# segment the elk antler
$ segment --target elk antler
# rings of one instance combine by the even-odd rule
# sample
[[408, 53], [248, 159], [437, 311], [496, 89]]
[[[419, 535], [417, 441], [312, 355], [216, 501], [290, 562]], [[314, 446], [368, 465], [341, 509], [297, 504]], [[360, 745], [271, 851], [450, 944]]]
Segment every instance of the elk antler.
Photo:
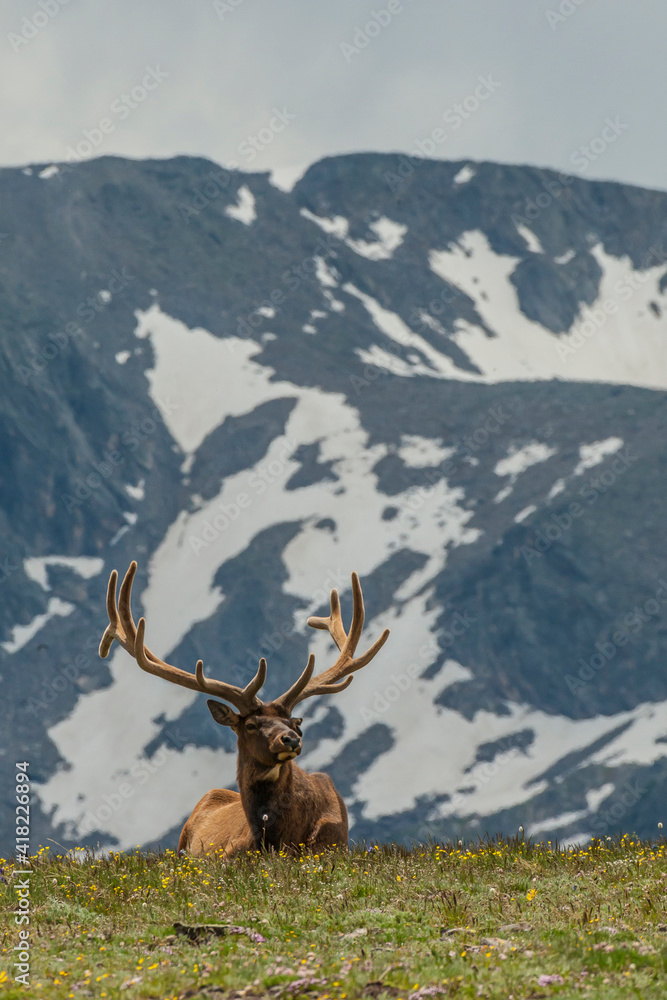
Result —
[[389, 635], [387, 628], [363, 655], [355, 658], [354, 654], [364, 625], [364, 602], [359, 578], [356, 573], [352, 573], [353, 615], [349, 633], [345, 632], [342, 620], [338, 591], [333, 589], [330, 596], [331, 612], [329, 617], [310, 617], [307, 622], [308, 626], [329, 631], [340, 652], [338, 659], [330, 668], [313, 677], [314, 659], [312, 653], [302, 675], [291, 688], [275, 701], [291, 713], [295, 705], [306, 698], [316, 695], [336, 693], [345, 689], [353, 680], [352, 673], [369, 663], [384, 644]]
[[107, 594], [107, 607], [109, 622], [101, 641], [99, 649], [100, 656], [106, 658], [115, 639], [134, 658], [143, 670], [190, 689], [207, 693], [225, 700], [236, 707], [242, 715], [249, 714], [263, 704], [256, 695], [266, 679], [267, 666], [265, 658], [260, 659], [258, 671], [253, 679], [243, 688], [203, 676], [203, 660], [197, 660], [195, 674], [187, 672], [160, 659], [144, 645], [145, 621], [143, 616], [135, 627], [131, 609], [131, 590], [137, 567], [136, 561], [132, 561], [120, 588], [118, 606], [116, 602], [117, 571], [113, 570], [110, 575]]

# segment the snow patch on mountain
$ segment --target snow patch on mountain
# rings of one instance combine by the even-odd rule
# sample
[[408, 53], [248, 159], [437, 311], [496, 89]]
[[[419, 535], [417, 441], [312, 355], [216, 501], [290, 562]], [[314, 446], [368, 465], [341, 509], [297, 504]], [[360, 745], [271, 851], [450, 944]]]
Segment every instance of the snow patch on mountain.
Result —
[[344, 216], [338, 216], [331, 218], [321, 217], [316, 215], [306, 208], [300, 208], [300, 215], [312, 222], [329, 235], [332, 235], [343, 241], [347, 238], [349, 228], [349, 222]]
[[516, 228], [518, 232], [522, 237], [526, 243], [528, 250], [532, 253], [543, 254], [544, 250], [537, 236], [526, 226], [522, 224], [518, 224]]
[[145, 481], [142, 477], [137, 485], [126, 484], [124, 488], [128, 495], [133, 499], [141, 502], [145, 496]]
[[[494, 498], [494, 503], [499, 504], [512, 494], [514, 486], [520, 474], [536, 464], [547, 460], [558, 452], [544, 443], [533, 441], [519, 449], [513, 447], [506, 457], [498, 462], [493, 470], [496, 475], [502, 477], [509, 477], [508, 483], [502, 488]], [[529, 507], [515, 516], [515, 522], [519, 523], [537, 508]]]
[[[661, 742], [667, 733], [667, 702], [650, 703], [639, 706], [634, 712], [629, 713], [627, 717], [632, 719], [632, 725], [622, 731], [609, 743], [590, 757], [590, 763], [616, 767], [626, 764], [650, 764], [660, 757], [667, 756], [667, 743]], [[619, 723], [624, 721], [622, 716], [617, 716]]]
[[566, 487], [566, 483], [564, 479], [560, 478], [553, 484], [547, 496], [547, 500], [552, 500], [558, 495], [565, 491]]
[[624, 444], [623, 440], [617, 437], [611, 437], [602, 441], [581, 445], [579, 449], [580, 459], [572, 474], [574, 476], [582, 475], [585, 471], [601, 463], [604, 459], [620, 450]]
[[354, 350], [358, 356], [366, 365], [384, 372], [404, 378], [411, 378], [421, 374], [433, 375], [431, 371], [424, 365], [420, 363], [416, 354], [412, 360], [403, 360], [377, 344], [368, 349], [358, 348]]
[[476, 172], [470, 165], [466, 165], [461, 168], [453, 178], [453, 184], [457, 186], [463, 185], [467, 183], [475, 176]]
[[494, 498], [493, 503], [498, 504], [502, 502], [513, 493], [513, 489], [511, 485], [506, 485], [508, 486], [503, 487]]
[[[412, 331], [398, 314], [384, 308], [371, 296], [362, 292], [351, 283], [345, 283], [343, 290], [361, 301], [378, 329], [395, 343], [403, 347], [413, 348], [415, 353], [407, 356], [406, 362], [396, 358], [392, 363], [394, 374], [408, 373], [409, 377], [424, 375], [445, 379], [455, 378], [460, 380], [477, 382], [485, 380], [472, 373], [458, 369], [450, 359], [431, 346], [424, 338]], [[375, 351], [357, 349], [357, 353], [361, 359], [368, 363], [377, 363], [380, 357], [386, 357], [386, 350], [381, 348]]]
[[399, 224], [385, 217], [381, 217], [369, 224], [369, 228], [378, 237], [377, 241], [347, 240], [347, 244], [357, 253], [371, 260], [386, 260], [392, 258], [395, 251], [402, 243], [408, 226]]
[[48, 603], [47, 611], [37, 616], [30, 622], [25, 625], [15, 625], [10, 639], [0, 644], [8, 653], [13, 654], [21, 650], [53, 617], [58, 616], [64, 617], [70, 615], [75, 609], [75, 605], [64, 601], [57, 597], [51, 597]]
[[[667, 746], [656, 741], [659, 732], [664, 733], [667, 722], [667, 702], [656, 705], [642, 705], [633, 711], [577, 721], [532, 710], [524, 706], [509, 704], [510, 716], [497, 716], [481, 710], [470, 722], [455, 712], [448, 712], [441, 725], [448, 736], [448, 762], [439, 784], [439, 794], [448, 793], [452, 799], [436, 807], [431, 818], [442, 818], [455, 814], [461, 816], [486, 815], [518, 805], [541, 793], [548, 786], [545, 780], [536, 780], [551, 766], [571, 753], [580, 752], [620, 726], [631, 723], [624, 734], [580, 763], [580, 769], [591, 763], [619, 764], [626, 760], [636, 760], [635, 741], [639, 738], [645, 753], [639, 755], [643, 763], [651, 763], [667, 755]], [[531, 728], [535, 741], [523, 752], [506, 752], [494, 767], [481, 762], [469, 770], [479, 743], [498, 740], [524, 728]], [[414, 783], [420, 769], [415, 765], [409, 793], [404, 795], [405, 809], [410, 807], [410, 795], [428, 794], [425, 781]], [[364, 782], [380, 781], [383, 773], [377, 769], [384, 758], [380, 758], [364, 775]], [[474, 789], [462, 796], [455, 793], [460, 786]], [[648, 732], [643, 731], [647, 718], [651, 723]], [[620, 753], [621, 748], [627, 751], [627, 758]], [[416, 734], [421, 734], [421, 722]]]
[[349, 237], [349, 221], [341, 215], [333, 218], [319, 217], [306, 208], [302, 208], [299, 213], [305, 218], [317, 225], [326, 233], [334, 236], [342, 241], [356, 253], [370, 260], [378, 261], [390, 259], [398, 247], [402, 244], [407, 227], [386, 217], [381, 217], [369, 223], [369, 228], [377, 237], [376, 241], [356, 240]]
[[52, 164], [42, 169], [38, 174], [38, 178], [46, 180], [50, 179], [58, 174], [60, 169], [58, 165]]
[[521, 310], [517, 293], [510, 279], [518, 263], [518, 258], [493, 252], [486, 234], [476, 230], [465, 233], [456, 244], [446, 250], [431, 250], [428, 262], [434, 273], [450, 284], [454, 285], [471, 298], [486, 329], [467, 320], [459, 319], [453, 339], [490, 382], [522, 379], [563, 379], [638, 385], [650, 388], [667, 388], [667, 341], [650, 303], [664, 301], [666, 292], [660, 290], [659, 283], [667, 269], [662, 263], [642, 271], [636, 271], [628, 257], [618, 259], [608, 255], [599, 244], [591, 251], [603, 271], [598, 297], [591, 307], [584, 306], [567, 336], [556, 335], [526, 317]]
[[540, 442], [533, 441], [519, 449], [512, 449], [507, 456], [496, 464], [494, 472], [497, 476], [504, 477], [509, 476], [513, 484], [520, 474], [534, 465], [545, 461], [557, 453], [557, 449]]
[[322, 257], [316, 255], [315, 260], [315, 270], [316, 278], [324, 288], [329, 289], [338, 286], [338, 278], [337, 273], [333, 267]]
[[226, 207], [224, 211], [227, 216], [240, 222], [247, 226], [252, 224], [256, 220], [257, 216], [254, 196], [251, 191], [246, 185], [242, 185], [237, 192], [237, 203]]
[[101, 572], [104, 567], [104, 560], [98, 557], [84, 556], [68, 556], [52, 555], [44, 557], [27, 557], [24, 561], [24, 570], [27, 576], [36, 582], [45, 590], [51, 590], [48, 580], [48, 567], [52, 565], [63, 566], [70, 569], [84, 579], [89, 579]]
[[614, 783], [608, 782], [599, 788], [589, 790], [586, 794], [586, 809], [568, 812], [556, 817], [550, 817], [532, 824], [527, 831], [528, 837], [534, 837], [548, 830], [556, 830], [565, 828], [588, 817], [589, 818], [595, 813], [602, 802], [611, 795], [615, 788]]
[[150, 338], [156, 357], [155, 367], [147, 373], [151, 396], [172, 436], [186, 454], [194, 453], [207, 435], [228, 416], [236, 416], [249, 412], [258, 404], [285, 394], [285, 388], [279, 389], [269, 380], [274, 370], [253, 363], [252, 358], [262, 350], [258, 343], [233, 336], [221, 339], [202, 328], [191, 328], [164, 313], [156, 303], [144, 312], [138, 311], [135, 335], [140, 338]]
[[401, 435], [401, 445], [398, 451], [399, 456], [405, 465], [411, 468], [421, 468], [436, 467], [449, 458], [455, 453], [455, 449], [450, 447], [443, 447], [440, 441], [426, 438], [418, 435]]

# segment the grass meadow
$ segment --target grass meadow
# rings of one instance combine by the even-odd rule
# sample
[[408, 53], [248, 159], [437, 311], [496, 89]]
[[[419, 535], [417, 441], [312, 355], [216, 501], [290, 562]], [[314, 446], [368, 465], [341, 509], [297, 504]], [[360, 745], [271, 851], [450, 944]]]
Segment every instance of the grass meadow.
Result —
[[[549, 843], [532, 844], [520, 838], [486, 840], [472, 844], [434, 844], [407, 849], [394, 845], [376, 845], [295, 858], [273, 853], [252, 854], [228, 864], [215, 855], [195, 858], [165, 852], [96, 853], [81, 849], [62, 855], [43, 847], [24, 865], [0, 859], [3, 943], [0, 965], [0, 998], [122, 998], [126, 1000], [257, 997], [351, 1000], [362, 997], [413, 1000], [431, 996], [517, 1000], [545, 997], [660, 998], [667, 996], [667, 844], [623, 837], [567, 851]], [[21, 942], [15, 918], [18, 882], [29, 879], [29, 987], [15, 981], [14, 963]], [[29, 876], [15, 874], [18, 867], [31, 869]]]

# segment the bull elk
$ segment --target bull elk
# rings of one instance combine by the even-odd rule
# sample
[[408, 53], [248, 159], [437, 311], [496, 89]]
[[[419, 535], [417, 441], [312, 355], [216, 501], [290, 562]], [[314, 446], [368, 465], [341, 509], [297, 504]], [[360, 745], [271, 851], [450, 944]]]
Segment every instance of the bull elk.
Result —
[[390, 631], [386, 629], [362, 656], [354, 657], [364, 622], [363, 596], [357, 573], [352, 573], [353, 615], [349, 633], [344, 630], [337, 590], [331, 590], [331, 615], [307, 619], [311, 627], [328, 630], [340, 653], [333, 666], [313, 677], [315, 659], [312, 653], [301, 676], [282, 696], [265, 704], [256, 696], [266, 680], [267, 662], [262, 657], [255, 677], [243, 688], [204, 676], [202, 659], [197, 661], [194, 675], [163, 661], [145, 646], [145, 618], [135, 625], [131, 610], [131, 589], [137, 566], [133, 560], [125, 576], [116, 603], [117, 570], [111, 572], [107, 595], [108, 624], [100, 644], [100, 655], [106, 658], [115, 639], [134, 658], [143, 670], [190, 689], [216, 696], [229, 704], [210, 699], [206, 702], [215, 722], [231, 727], [237, 735], [238, 758], [237, 777], [239, 792], [226, 789], [211, 789], [197, 804], [183, 827], [178, 848], [196, 855], [219, 850], [228, 858], [252, 849], [283, 849], [292, 854], [303, 848], [312, 852], [334, 845], [347, 847], [348, 833], [347, 810], [330, 777], [323, 773], [306, 773], [293, 762], [302, 751], [301, 719], [292, 716], [295, 706], [310, 696], [339, 693], [352, 683], [352, 674], [370, 662], [386, 641]]

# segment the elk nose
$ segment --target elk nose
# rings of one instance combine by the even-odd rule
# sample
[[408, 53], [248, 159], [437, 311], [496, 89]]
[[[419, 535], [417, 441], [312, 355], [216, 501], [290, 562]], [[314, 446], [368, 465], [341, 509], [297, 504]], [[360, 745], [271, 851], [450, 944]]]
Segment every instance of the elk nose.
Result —
[[281, 738], [282, 743], [287, 746], [291, 749], [296, 749], [300, 744], [300, 738], [297, 736], [288, 734], [284, 734]]

